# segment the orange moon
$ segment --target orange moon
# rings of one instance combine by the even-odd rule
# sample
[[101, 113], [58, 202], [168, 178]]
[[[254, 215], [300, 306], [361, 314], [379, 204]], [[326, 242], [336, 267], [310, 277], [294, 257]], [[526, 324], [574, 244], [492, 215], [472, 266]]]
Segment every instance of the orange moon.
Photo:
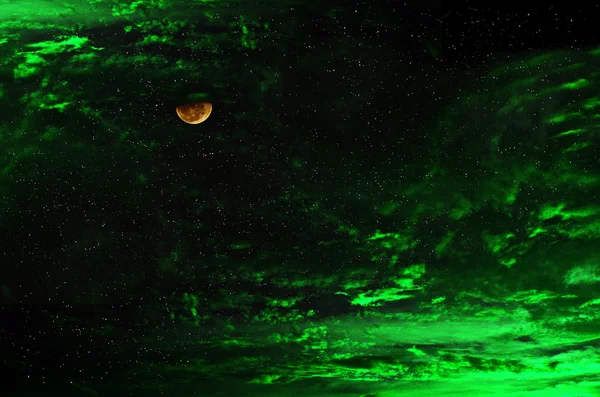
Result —
[[189, 124], [198, 124], [204, 122], [210, 115], [212, 111], [212, 104], [207, 102], [199, 102], [195, 103], [191, 103], [177, 106], [176, 111], [180, 119]]

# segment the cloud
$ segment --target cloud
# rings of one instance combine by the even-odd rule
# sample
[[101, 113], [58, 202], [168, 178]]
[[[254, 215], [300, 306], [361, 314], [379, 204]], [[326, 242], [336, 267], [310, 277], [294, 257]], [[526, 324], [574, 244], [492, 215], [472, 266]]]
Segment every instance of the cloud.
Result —
[[580, 266], [575, 267], [568, 271], [565, 277], [565, 281], [567, 285], [593, 284], [600, 282], [600, 262], [591, 264]]

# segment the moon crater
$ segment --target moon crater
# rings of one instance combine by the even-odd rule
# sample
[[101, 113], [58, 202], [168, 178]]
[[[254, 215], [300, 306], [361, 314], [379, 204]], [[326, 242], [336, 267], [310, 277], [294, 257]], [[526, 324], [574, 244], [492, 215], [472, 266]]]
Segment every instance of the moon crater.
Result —
[[198, 102], [196, 103], [191, 103], [177, 106], [176, 109], [177, 114], [181, 120], [189, 124], [199, 124], [205, 121], [210, 115], [212, 111], [212, 104], [207, 102]]

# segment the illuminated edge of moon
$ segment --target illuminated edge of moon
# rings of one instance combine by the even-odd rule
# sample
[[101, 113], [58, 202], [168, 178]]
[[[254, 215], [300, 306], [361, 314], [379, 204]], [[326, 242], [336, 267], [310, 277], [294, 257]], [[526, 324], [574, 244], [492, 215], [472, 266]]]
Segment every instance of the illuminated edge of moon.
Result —
[[182, 105], [176, 106], [176, 112], [180, 119], [186, 123], [188, 124], [195, 125], [199, 124], [207, 120], [211, 114], [212, 112], [212, 107], [213, 109], [212, 103], [208, 102], [203, 102], [208, 105], [209, 109], [204, 118], [202, 118], [198, 120], [191, 121], [187, 121], [184, 117], [185, 115], [181, 112], [180, 108], [187, 105]]

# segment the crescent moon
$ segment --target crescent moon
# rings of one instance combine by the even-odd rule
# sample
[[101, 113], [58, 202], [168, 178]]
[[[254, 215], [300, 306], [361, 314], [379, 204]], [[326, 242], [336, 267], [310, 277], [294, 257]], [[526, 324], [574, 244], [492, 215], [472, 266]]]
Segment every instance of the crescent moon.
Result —
[[199, 102], [195, 103], [191, 103], [180, 105], [176, 107], [176, 112], [180, 119], [185, 122], [189, 124], [199, 124], [205, 121], [210, 115], [212, 111], [212, 104], [207, 102]]

